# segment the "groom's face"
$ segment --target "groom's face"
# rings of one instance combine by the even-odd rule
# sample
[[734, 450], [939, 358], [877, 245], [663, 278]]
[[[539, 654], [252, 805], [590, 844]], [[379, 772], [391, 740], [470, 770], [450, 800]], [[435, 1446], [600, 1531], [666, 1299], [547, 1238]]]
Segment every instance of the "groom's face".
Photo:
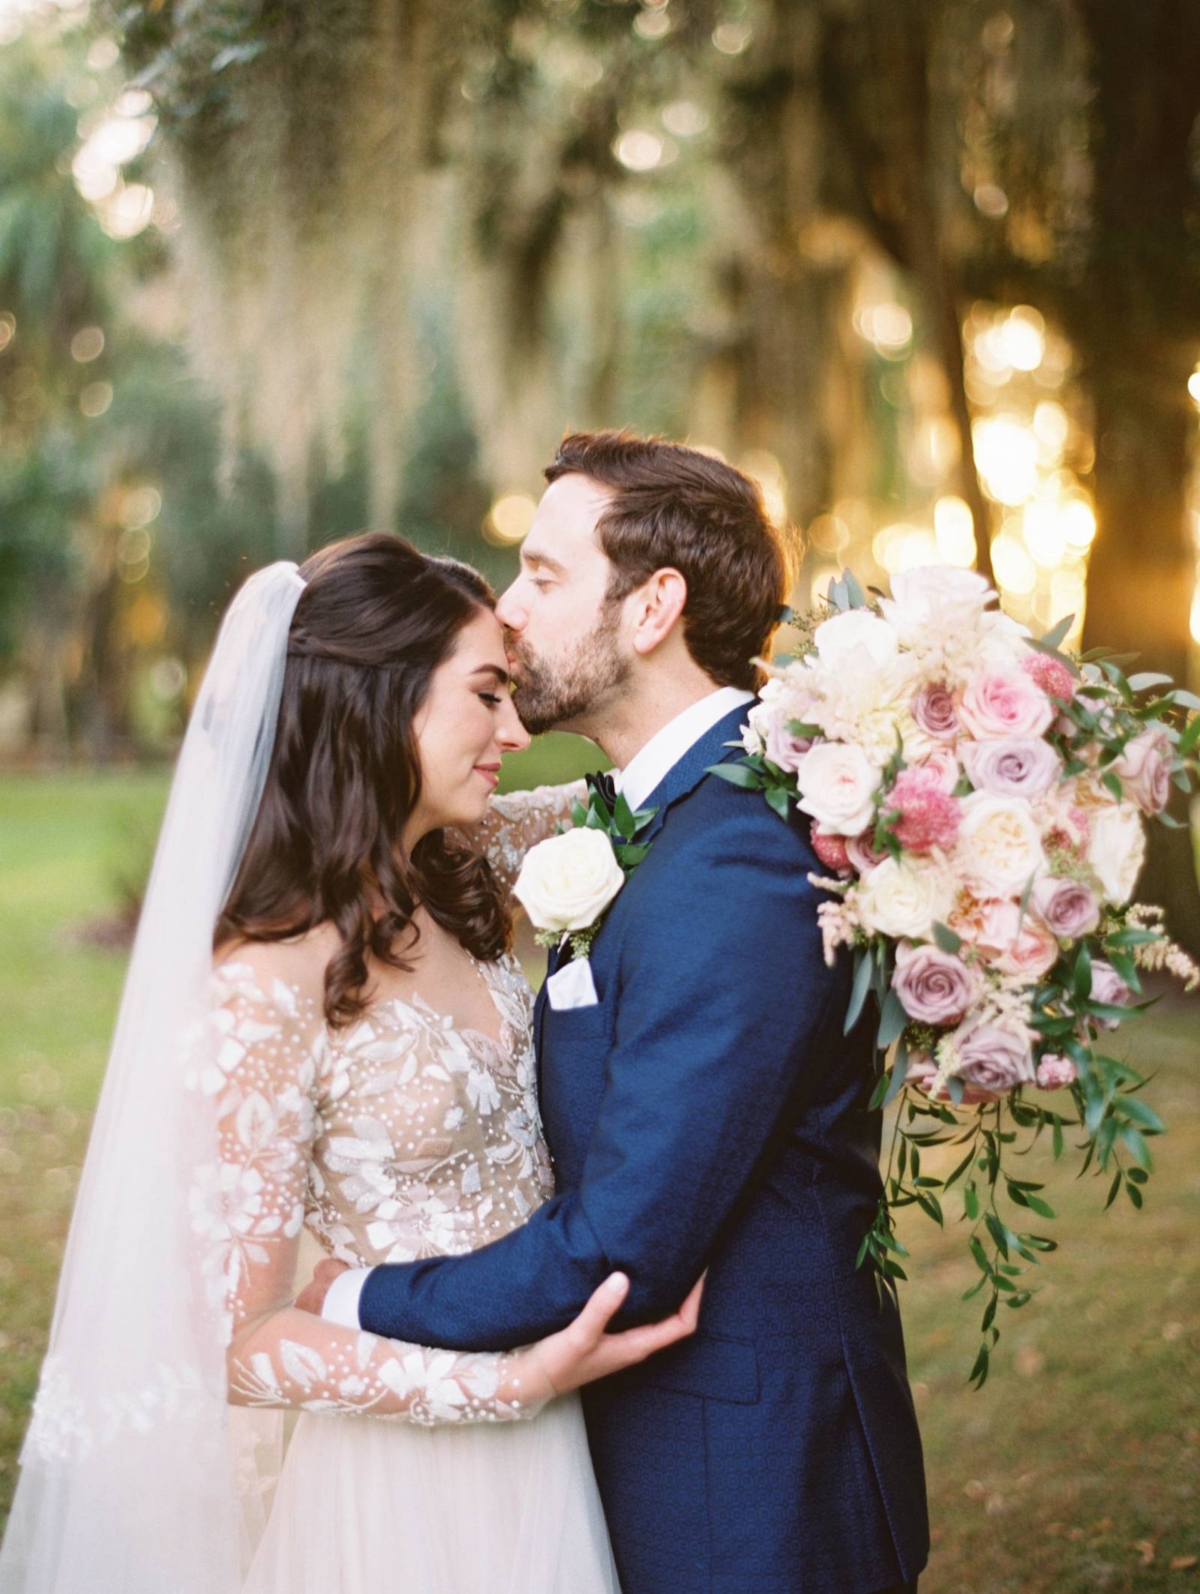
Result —
[[606, 599], [613, 568], [594, 533], [597, 521], [611, 502], [612, 493], [581, 475], [571, 473], [553, 482], [542, 498], [521, 552], [521, 574], [501, 597], [495, 613], [506, 629], [515, 705], [528, 730], [537, 734], [555, 727], [585, 731], [596, 716], [627, 690], [633, 650], [622, 636], [625, 604]]

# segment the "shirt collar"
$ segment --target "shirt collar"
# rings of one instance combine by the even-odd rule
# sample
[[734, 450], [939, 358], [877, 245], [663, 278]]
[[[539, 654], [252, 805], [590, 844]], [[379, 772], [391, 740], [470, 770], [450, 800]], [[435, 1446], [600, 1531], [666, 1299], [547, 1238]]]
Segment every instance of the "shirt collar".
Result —
[[653, 793], [673, 767], [703, 735], [736, 708], [754, 701], [754, 693], [725, 685], [690, 705], [661, 728], [614, 777], [617, 790], [622, 793], [635, 811]]

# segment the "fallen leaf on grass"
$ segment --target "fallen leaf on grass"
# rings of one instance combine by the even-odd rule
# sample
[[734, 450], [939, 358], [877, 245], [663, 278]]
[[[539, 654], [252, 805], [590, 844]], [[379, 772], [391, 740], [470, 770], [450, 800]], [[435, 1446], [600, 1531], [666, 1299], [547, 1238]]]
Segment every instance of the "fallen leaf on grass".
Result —
[[1141, 1565], [1146, 1568], [1155, 1562], [1156, 1547], [1153, 1541], [1144, 1540], [1142, 1541], [1135, 1541], [1132, 1547], [1139, 1552]]
[[1171, 1570], [1176, 1571], [1193, 1569], [1197, 1564], [1199, 1558], [1195, 1555], [1185, 1555], [1173, 1557], [1169, 1564]]

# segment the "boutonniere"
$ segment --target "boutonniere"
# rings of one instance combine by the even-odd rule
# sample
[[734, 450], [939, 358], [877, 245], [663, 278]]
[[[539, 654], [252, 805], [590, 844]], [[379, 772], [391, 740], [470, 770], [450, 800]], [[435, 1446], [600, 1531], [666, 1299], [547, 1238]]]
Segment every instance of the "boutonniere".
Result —
[[590, 781], [587, 804], [576, 800], [572, 812], [574, 827], [535, 845], [526, 855], [513, 889], [535, 928], [538, 945], [552, 946], [569, 935], [572, 957], [586, 957], [608, 907], [650, 848], [636, 841], [637, 835], [655, 815], [658, 809], [634, 811], [621, 793], [610, 797]]

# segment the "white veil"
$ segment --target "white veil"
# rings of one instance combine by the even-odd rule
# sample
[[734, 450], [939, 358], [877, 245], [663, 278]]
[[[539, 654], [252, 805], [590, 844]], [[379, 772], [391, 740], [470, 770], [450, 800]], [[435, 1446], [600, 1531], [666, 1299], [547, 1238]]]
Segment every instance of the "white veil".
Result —
[[149, 882], [65, 1254], [53, 1324], [9, 1526], [0, 1553], [0, 1589], [9, 1594], [228, 1594], [239, 1586], [240, 1507], [230, 1456], [223, 1291], [206, 1292], [189, 1235], [189, 1204], [196, 1200], [193, 1174], [212, 1154], [216, 1131], [212, 1098], [196, 1087], [214, 1031], [208, 1023], [213, 927], [231, 887], [263, 790], [276, 728], [291, 620], [304, 585], [294, 564], [279, 562], [254, 574], [241, 588], [227, 612], [186, 733]]

